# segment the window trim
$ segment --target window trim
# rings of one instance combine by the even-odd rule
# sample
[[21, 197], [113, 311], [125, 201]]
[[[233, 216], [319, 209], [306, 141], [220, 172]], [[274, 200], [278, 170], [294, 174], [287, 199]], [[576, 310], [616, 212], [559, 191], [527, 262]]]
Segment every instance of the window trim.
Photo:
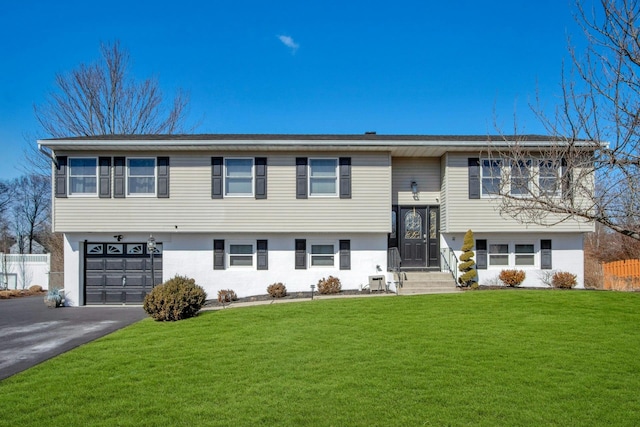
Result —
[[[487, 241], [487, 265], [490, 269], [492, 267], [499, 268], [503, 268], [511, 266], [511, 250], [510, 252], [511, 247], [510, 243], [502, 241]], [[492, 262], [493, 256], [504, 256], [505, 254], [507, 257], [507, 264], [495, 264]], [[498, 245], [507, 247], [507, 253], [501, 252], [493, 252], [491, 248]]]
[[[558, 162], [561, 164], [556, 165], [554, 160], [546, 158], [539, 158], [537, 162], [538, 191], [541, 196], [552, 197], [562, 197], [562, 180], [564, 169], [562, 165], [562, 161]], [[555, 192], [546, 191], [543, 187], [541, 183], [542, 178], [548, 179], [553, 178], [550, 176], [543, 176], [541, 172], [542, 169], [541, 164], [543, 163], [551, 163], [555, 168], [556, 173], [554, 177], [555, 183]]]
[[[256, 269], [256, 253], [257, 255], [256, 246], [256, 241], [246, 240], [226, 240], [225, 243], [225, 262], [226, 266], [230, 269]], [[232, 257], [236, 256], [247, 257], [250, 255], [246, 254], [235, 254], [231, 252], [231, 246], [251, 246], [251, 265], [233, 265], [232, 261]]]
[[[537, 267], [536, 258], [536, 244], [532, 242], [527, 243], [519, 242], [514, 242], [514, 266], [519, 267]], [[532, 258], [532, 264], [519, 264], [518, 261], [519, 256], [523, 257]], [[532, 252], [518, 252], [518, 246], [532, 246]]]
[[[533, 183], [533, 177], [536, 177], [536, 172], [533, 167], [534, 161], [529, 158], [514, 160], [504, 163], [510, 163], [502, 167], [508, 167], [509, 173], [508, 190], [510, 196], [517, 197], [526, 197], [531, 195], [533, 191], [532, 187]], [[514, 180], [521, 180], [526, 178], [526, 186], [522, 186], [522, 193], [514, 193], [514, 188], [518, 188], [514, 184]], [[527, 175], [520, 176], [514, 173], [514, 167], [516, 171], [521, 170], [525, 171]], [[513, 164], [518, 163], [517, 167]]]
[[[130, 197], [134, 198], [141, 197], [143, 198], [148, 197], [157, 197], [157, 182], [158, 178], [157, 163], [157, 157], [152, 157], [136, 156], [134, 157], [126, 157], [125, 164], [125, 184], [126, 186], [125, 191], [126, 197]], [[132, 177], [130, 174], [130, 160], [152, 160], [153, 162], [153, 192], [147, 193], [130, 193], [130, 178]], [[141, 177], [151, 177], [147, 175], [138, 176]]]
[[[309, 268], [336, 268], [336, 259], [339, 258], [339, 250], [337, 253], [336, 249], [339, 245], [339, 242], [334, 241], [321, 240], [317, 240], [309, 242], [307, 251], [308, 263]], [[329, 245], [333, 247], [333, 252], [330, 256], [333, 258], [333, 263], [330, 265], [314, 265], [314, 257], [319, 256], [325, 257], [330, 255], [329, 254], [313, 254], [313, 247], [316, 246], [329, 246]]]
[[[251, 157], [224, 157], [223, 161], [223, 165], [222, 178], [223, 178], [222, 187], [223, 197], [244, 197], [255, 198], [255, 158]], [[229, 161], [233, 161], [236, 160], [251, 160], [251, 170], [250, 177], [251, 181], [250, 185], [251, 193], [229, 193], [227, 190], [228, 179], [227, 172], [227, 165]], [[236, 177], [245, 179], [248, 177]]]
[[[500, 193], [500, 188], [503, 184], [503, 180], [505, 179], [504, 169], [505, 167], [505, 159], [500, 158], [496, 159], [490, 158], [484, 157], [486, 158], [480, 158], [479, 172], [480, 190], [480, 198], [494, 198], [499, 197]], [[487, 192], [484, 183], [485, 179], [489, 179], [493, 180], [497, 177], [484, 177], [484, 163], [485, 161], [493, 163], [493, 162], [497, 162], [500, 171], [500, 175], [498, 183], [498, 193], [493, 193]], [[493, 168], [493, 165], [489, 166]]]
[[[84, 157], [68, 157], [67, 160], [68, 173], [67, 179], [68, 197], [97, 197], [99, 194], [99, 162], [98, 157], [90, 156]], [[95, 179], [95, 192], [91, 193], [85, 192], [81, 192], [77, 193], [73, 192], [72, 183], [72, 178], [74, 177], [72, 173], [73, 170], [72, 165], [73, 160], [77, 160], [79, 159], [91, 159], [95, 161], [95, 172], [93, 176]], [[82, 177], [89, 177], [89, 175], [82, 175]]]
[[[340, 195], [339, 191], [340, 185], [340, 165], [339, 158], [335, 157], [309, 157], [308, 160], [307, 171], [308, 169], [307, 178], [307, 185], [308, 193], [309, 197], [318, 198], [336, 198]], [[335, 162], [334, 175], [332, 178], [334, 183], [334, 193], [313, 193], [311, 183], [313, 179], [312, 172], [312, 162], [321, 160], [329, 160]], [[324, 177], [327, 181], [330, 178]]]

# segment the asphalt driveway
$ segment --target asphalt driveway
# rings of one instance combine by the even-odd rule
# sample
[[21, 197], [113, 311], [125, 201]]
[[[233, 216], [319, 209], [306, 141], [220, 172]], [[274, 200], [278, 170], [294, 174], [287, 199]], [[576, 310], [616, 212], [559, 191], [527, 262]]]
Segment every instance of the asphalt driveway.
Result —
[[8, 377], [53, 357], [143, 319], [147, 316], [141, 307], [105, 306], [46, 308], [42, 296], [0, 300], [0, 380]]

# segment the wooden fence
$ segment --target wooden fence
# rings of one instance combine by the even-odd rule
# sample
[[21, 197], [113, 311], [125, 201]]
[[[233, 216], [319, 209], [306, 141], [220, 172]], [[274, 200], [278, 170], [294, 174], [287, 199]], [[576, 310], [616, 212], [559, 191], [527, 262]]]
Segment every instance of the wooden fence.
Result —
[[612, 262], [603, 264], [604, 282], [604, 289], [627, 291], [640, 290], [640, 259], [634, 259], [632, 260], [625, 260]]

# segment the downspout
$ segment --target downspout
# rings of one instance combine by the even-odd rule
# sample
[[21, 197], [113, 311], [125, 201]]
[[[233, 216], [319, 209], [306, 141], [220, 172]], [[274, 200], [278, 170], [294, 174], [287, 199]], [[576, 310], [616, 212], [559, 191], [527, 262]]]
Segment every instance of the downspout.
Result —
[[43, 154], [47, 157], [53, 162], [56, 167], [58, 167], [58, 163], [52, 152], [47, 151], [39, 142], [38, 145], [38, 151]]

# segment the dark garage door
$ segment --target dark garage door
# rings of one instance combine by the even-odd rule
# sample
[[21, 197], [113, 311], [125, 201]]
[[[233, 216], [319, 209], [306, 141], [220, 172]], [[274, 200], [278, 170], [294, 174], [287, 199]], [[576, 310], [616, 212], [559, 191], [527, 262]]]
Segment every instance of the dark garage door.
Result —
[[[85, 301], [87, 305], [104, 304], [141, 304], [146, 294], [152, 289], [153, 285], [151, 278], [152, 263], [145, 243], [85, 243]], [[156, 286], [162, 282], [162, 244], [158, 242], [153, 261], [153, 266]]]

